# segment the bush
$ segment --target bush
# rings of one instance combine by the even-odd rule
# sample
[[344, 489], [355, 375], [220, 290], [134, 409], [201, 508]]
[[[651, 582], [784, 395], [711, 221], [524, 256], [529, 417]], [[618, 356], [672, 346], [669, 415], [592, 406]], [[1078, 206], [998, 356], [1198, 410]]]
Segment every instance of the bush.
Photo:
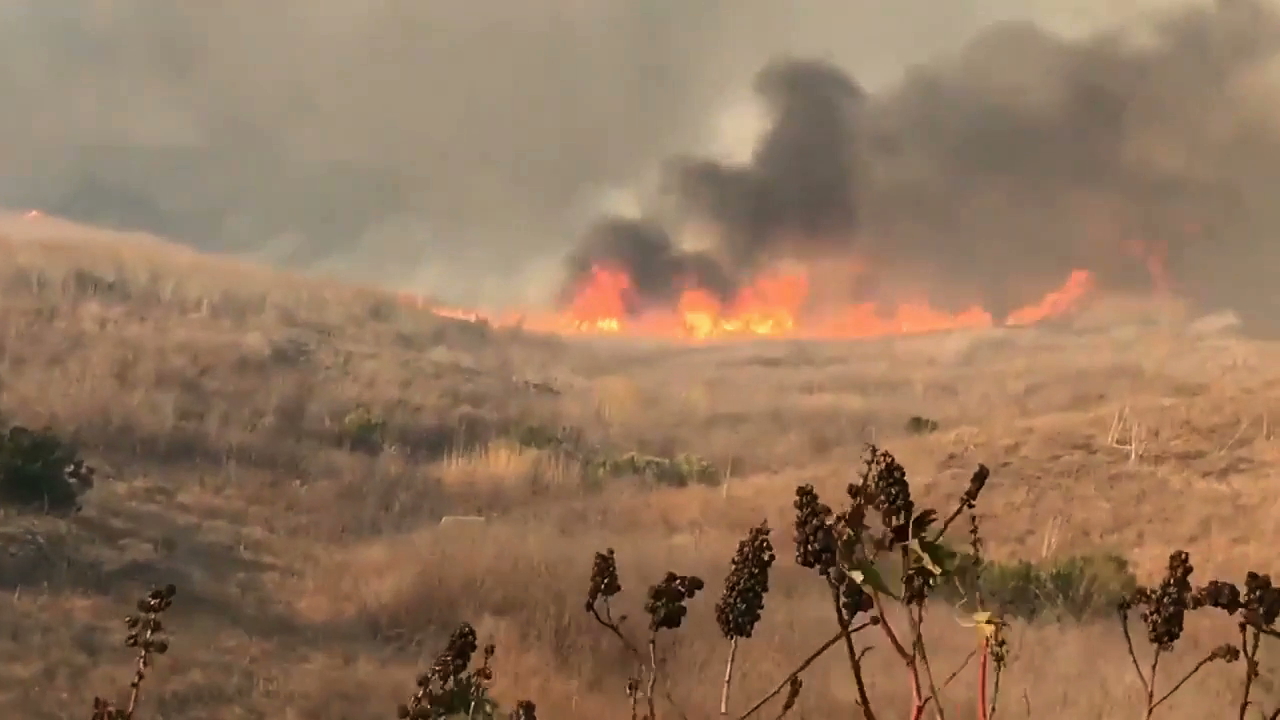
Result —
[[682, 487], [695, 483], [713, 485], [719, 483], [722, 477], [720, 471], [713, 464], [701, 457], [687, 453], [671, 457], [650, 456], [631, 452], [619, 457], [608, 457], [595, 460], [589, 466], [589, 475], [597, 478], [638, 476], [659, 484]]
[[635, 452], [613, 455], [587, 442], [579, 428], [567, 427], [554, 428], [541, 425], [529, 425], [521, 428], [515, 433], [516, 442], [531, 449], [553, 451], [574, 459], [582, 465], [585, 481], [595, 483], [606, 479], [630, 477], [640, 477], [659, 484], [680, 487], [696, 484], [718, 484], [724, 476], [714, 464], [699, 456], [687, 453], [671, 456], [653, 456]]
[[383, 418], [364, 406], [358, 406], [346, 415], [342, 421], [341, 438], [344, 445], [348, 450], [373, 454], [381, 452], [384, 447], [387, 424]]
[[920, 435], [930, 434], [937, 431], [940, 427], [938, 421], [918, 415], [909, 418], [905, 425], [905, 429], [909, 434]]
[[41, 509], [47, 512], [79, 510], [79, 496], [92, 487], [94, 470], [81, 459], [75, 449], [47, 428], [36, 431], [16, 424], [0, 435], [0, 504], [30, 509]]
[[1006, 617], [1030, 620], [1046, 616], [1079, 620], [1096, 616], [1113, 614], [1118, 603], [1138, 586], [1137, 579], [1125, 558], [1112, 554], [1073, 556], [1036, 563], [1023, 560], [1010, 563], [989, 561], [979, 565], [972, 555], [964, 554], [958, 560], [956, 571], [956, 585], [965, 598], [981, 597], [986, 607]]

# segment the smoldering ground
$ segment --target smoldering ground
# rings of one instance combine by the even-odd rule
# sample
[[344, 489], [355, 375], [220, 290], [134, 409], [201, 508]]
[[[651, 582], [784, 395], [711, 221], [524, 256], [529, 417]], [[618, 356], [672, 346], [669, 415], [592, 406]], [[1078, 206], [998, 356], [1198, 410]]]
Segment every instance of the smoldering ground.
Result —
[[[643, 262], [630, 269], [644, 276], [636, 291], [673, 284], [652, 274], [685, 271], [672, 238], [690, 216], [715, 224], [717, 245], [710, 251], [732, 288], [766, 258], [781, 255], [855, 256], [881, 272], [877, 294], [925, 295], [957, 305], [979, 302], [997, 314], [1037, 298], [1077, 268], [1089, 269], [1106, 289], [1183, 292], [1207, 306], [1232, 305], [1241, 313], [1265, 316], [1275, 293], [1267, 269], [1279, 259], [1280, 212], [1269, 199], [1280, 184], [1280, 19], [1263, 0], [1226, 0], [1211, 7], [1183, 9], [1141, 25], [1067, 39], [1026, 22], [993, 23], [952, 54], [911, 70], [894, 87], [863, 95], [855, 78], [824, 62], [784, 60], [767, 65], [756, 81], [774, 120], [749, 163], [734, 166], [706, 158], [672, 160], [675, 178], [658, 207], [679, 209], [643, 219], [650, 248], [662, 248], [663, 263]], [[625, 265], [642, 252], [625, 220], [597, 226], [571, 264], [570, 285], [585, 255], [626, 248], [616, 260]], [[654, 241], [664, 225], [669, 239]]]

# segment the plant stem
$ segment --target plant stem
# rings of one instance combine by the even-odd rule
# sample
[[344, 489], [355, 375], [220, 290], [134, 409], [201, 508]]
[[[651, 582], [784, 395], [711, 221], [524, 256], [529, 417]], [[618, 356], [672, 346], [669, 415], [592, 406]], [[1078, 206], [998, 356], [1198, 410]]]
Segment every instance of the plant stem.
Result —
[[[897, 636], [885, 612], [883, 600], [877, 591], [872, 590], [871, 593], [876, 610], [880, 619], [880, 626], [897, 654], [908, 669], [912, 692], [912, 707], [911, 716], [912, 720], [918, 720], [923, 714], [926, 702], [922, 692], [918, 666], [916, 660], [916, 647], [913, 641], [912, 651], [908, 652]], [[912, 609], [908, 606], [909, 623], [914, 627], [914, 619], [911, 614]]]
[[1155, 681], [1158, 670], [1160, 657], [1162, 653], [1160, 647], [1156, 646], [1154, 650], [1152, 660], [1149, 671], [1149, 680], [1146, 691], [1146, 708], [1144, 716], [1144, 720], [1150, 720], [1154, 712], [1155, 706], [1154, 700], [1156, 685]]
[[1253, 684], [1258, 674], [1256, 656], [1260, 643], [1261, 633], [1255, 630], [1251, 637], [1247, 626], [1242, 623], [1240, 627], [1242, 653], [1245, 663], [1245, 677], [1243, 685], [1243, 691], [1238, 716], [1239, 720], [1245, 720], [1250, 703], [1250, 696]]
[[735, 637], [730, 640], [730, 647], [723, 681], [720, 706], [720, 714], [725, 717], [728, 713], [728, 705], [731, 687], [734, 666], [738, 644], [738, 638]]
[[738, 716], [737, 720], [745, 720], [758, 712], [761, 708], [788, 688], [793, 679], [799, 676], [828, 651], [848, 635], [854, 634], [870, 626], [870, 623], [862, 623], [851, 628], [847, 631], [843, 630], [835, 635], [807, 657], [785, 678], [769, 693], [756, 702], [745, 712]]
[[1200, 671], [1204, 667], [1218, 659], [1217, 655], [1211, 653], [1203, 658], [1168, 691], [1165, 693], [1151, 705], [1151, 710], [1153, 711], [1172, 696]]
[[654, 690], [657, 681], [656, 640], [657, 633], [655, 631], [650, 634], [650, 638], [648, 643], [649, 661], [649, 676], [647, 682], [646, 693], [647, 711], [649, 720], [657, 720], [654, 699]]
[[989, 715], [987, 698], [988, 678], [988, 670], [990, 658], [990, 638], [984, 639], [981, 655], [979, 662], [978, 681], [978, 714], [979, 720], [989, 720]]
[[[643, 656], [637, 648], [627, 637], [617, 622], [613, 620], [607, 600], [602, 602], [604, 609], [603, 616], [597, 607], [593, 606], [589, 610], [595, 620], [612, 634], [617, 637], [627, 651], [633, 655], [638, 666], [643, 666]], [[687, 714], [680, 707], [671, 696], [669, 692], [664, 689], [664, 698], [667, 702], [680, 716], [683, 720], [687, 720]]]
[[998, 706], [1001, 680], [1002, 676], [1002, 665], [997, 663], [993, 674], [992, 685], [988, 707], [988, 713], [984, 716], [983, 720], [994, 720]]
[[1128, 653], [1134, 669], [1137, 674], [1145, 691], [1149, 688], [1150, 683], [1144, 674], [1137, 656], [1128, 622], [1128, 613], [1124, 610], [1119, 610], [1119, 616], [1120, 622]]
[[832, 584], [830, 588], [838, 624], [841, 631], [840, 636], [844, 641], [851, 669], [854, 676], [859, 703], [863, 711], [864, 720], [877, 720], [870, 702], [860, 661], [854, 646], [848, 618], [846, 618], [841, 604], [841, 599], [838, 587]]
[[913, 623], [915, 635], [915, 646], [920, 661], [925, 671], [925, 676], [928, 682], [930, 695], [919, 702], [920, 712], [923, 712], [928, 703], [930, 698], [936, 699], [937, 705], [936, 715], [939, 720], [945, 720], [945, 711], [940, 694], [940, 690], [935, 680], [928, 657], [922, 631], [924, 619], [924, 608], [922, 604], [917, 609], [917, 615]]

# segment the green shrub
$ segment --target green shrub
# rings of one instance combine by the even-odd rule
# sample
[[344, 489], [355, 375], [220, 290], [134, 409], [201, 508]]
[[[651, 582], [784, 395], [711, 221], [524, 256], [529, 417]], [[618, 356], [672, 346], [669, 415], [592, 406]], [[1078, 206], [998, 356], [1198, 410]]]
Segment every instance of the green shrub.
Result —
[[916, 435], [921, 435], [930, 434], [937, 431], [940, 427], [938, 421], [922, 416], [912, 416], [908, 420], [905, 426], [906, 432]]
[[521, 426], [516, 430], [514, 439], [519, 445], [536, 450], [549, 450], [579, 453], [585, 445], [582, 432], [579, 428], [568, 426], [557, 427], [535, 424]]
[[713, 485], [719, 483], [722, 478], [720, 471], [713, 464], [701, 457], [686, 453], [671, 457], [650, 456], [632, 452], [621, 456], [596, 459], [589, 464], [589, 475], [602, 478], [638, 476], [660, 484], [681, 487], [696, 483]]
[[58, 512], [79, 509], [79, 496], [92, 487], [94, 470], [83, 461], [73, 447], [62, 440], [49, 429], [33, 430], [16, 424], [0, 435], [0, 504], [50, 512]]
[[372, 453], [378, 453], [384, 448], [387, 423], [383, 418], [364, 406], [358, 406], [343, 418], [341, 431], [342, 441], [347, 449], [359, 452]]
[[1024, 560], [1008, 563], [989, 561], [979, 567], [971, 555], [961, 555], [957, 565], [956, 580], [958, 591], [968, 598], [975, 598], [979, 591], [985, 606], [1007, 617], [1030, 619], [1046, 616], [1079, 620], [1094, 616], [1114, 613], [1117, 603], [1135, 589], [1138, 584], [1127, 560], [1114, 554], [1095, 554], [1067, 557], [1033, 563]]

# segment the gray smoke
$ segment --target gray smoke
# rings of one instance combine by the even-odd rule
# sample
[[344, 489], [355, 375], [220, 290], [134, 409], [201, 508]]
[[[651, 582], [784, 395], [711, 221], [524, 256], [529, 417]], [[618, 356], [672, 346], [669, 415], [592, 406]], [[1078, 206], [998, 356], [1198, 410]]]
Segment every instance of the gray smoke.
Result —
[[902, 81], [859, 99], [858, 82], [828, 63], [784, 61], [766, 65], [757, 84], [773, 109], [774, 123], [749, 164], [737, 167], [708, 159], [677, 159], [677, 181], [669, 188], [677, 205], [720, 228], [714, 255], [732, 280], [740, 283], [761, 258], [820, 254], [857, 256], [877, 270], [875, 298], [927, 294], [956, 306], [979, 302], [999, 314], [1040, 297], [1078, 268], [1092, 270], [1107, 289], [1161, 290], [1167, 284], [1208, 306], [1228, 304], [1261, 320], [1280, 315], [1269, 271], [1280, 255], [1272, 237], [1280, 227], [1280, 211], [1271, 200], [1280, 185], [1280, 18], [1263, 0], [1223, 0], [1209, 8], [1186, 8], [1141, 26], [1071, 38], [1020, 20], [990, 24], [959, 50], [908, 71]]
[[[572, 217], [601, 189], [629, 184], [663, 157], [694, 147], [701, 124], [769, 58], [792, 53], [826, 55], [880, 83], [903, 65], [953, 47], [965, 34], [995, 18], [1036, 12], [1029, 0], [899, 0], [806, 0], [803, 11], [773, 0], [594, 0], [486, 0], [464, 4], [439, 0], [357, 0], [185, 3], [168, 0], [0, 0], [0, 205], [38, 208], [89, 222], [154, 231], [207, 250], [247, 252], [294, 265], [345, 264], [382, 278], [402, 268], [471, 281], [509, 277], [532, 260], [560, 257], [573, 238]], [[1075, 11], [1112, 7], [1112, 2], [1081, 0]]]
[[[962, 301], [1015, 304], [1060, 281], [1072, 264], [1094, 268], [1114, 286], [1148, 283], [1140, 246], [1166, 246], [1171, 274], [1186, 290], [1215, 301], [1258, 307], [1276, 259], [1280, 177], [1272, 55], [1277, 27], [1260, 0], [1181, 11], [1137, 42], [1089, 33], [1114, 22], [1131, 3], [1079, 0], [1067, 12], [1048, 0], [807, 0], [802, 9], [771, 1], [492, 0], [462, 4], [430, 0], [180, 3], [163, 0], [0, 0], [0, 205], [33, 207], [91, 222], [151, 230], [209, 250], [255, 253], [295, 265], [361, 265], [374, 278], [399, 267], [467, 287], [564, 253], [574, 240], [573, 215], [601, 189], [628, 185], [665, 159], [695, 150], [705, 122], [777, 57], [821, 57], [852, 73], [867, 92], [834, 140], [813, 127], [757, 157], [750, 180], [727, 167], [687, 172], [704, 189], [739, 183], [750, 190], [710, 195], [727, 228], [713, 268], [697, 260], [699, 277], [735, 279], [784, 236], [795, 253], [853, 249], [885, 272], [884, 287], [910, 279]], [[822, 219], [802, 234], [758, 230], [795, 226], [802, 216]], [[800, 178], [780, 191], [767, 176]], [[824, 192], [850, 180], [853, 196]], [[855, 144], [855, 163], [832, 145]], [[1141, 0], [1144, 6], [1174, 6], [1179, 0]]]

